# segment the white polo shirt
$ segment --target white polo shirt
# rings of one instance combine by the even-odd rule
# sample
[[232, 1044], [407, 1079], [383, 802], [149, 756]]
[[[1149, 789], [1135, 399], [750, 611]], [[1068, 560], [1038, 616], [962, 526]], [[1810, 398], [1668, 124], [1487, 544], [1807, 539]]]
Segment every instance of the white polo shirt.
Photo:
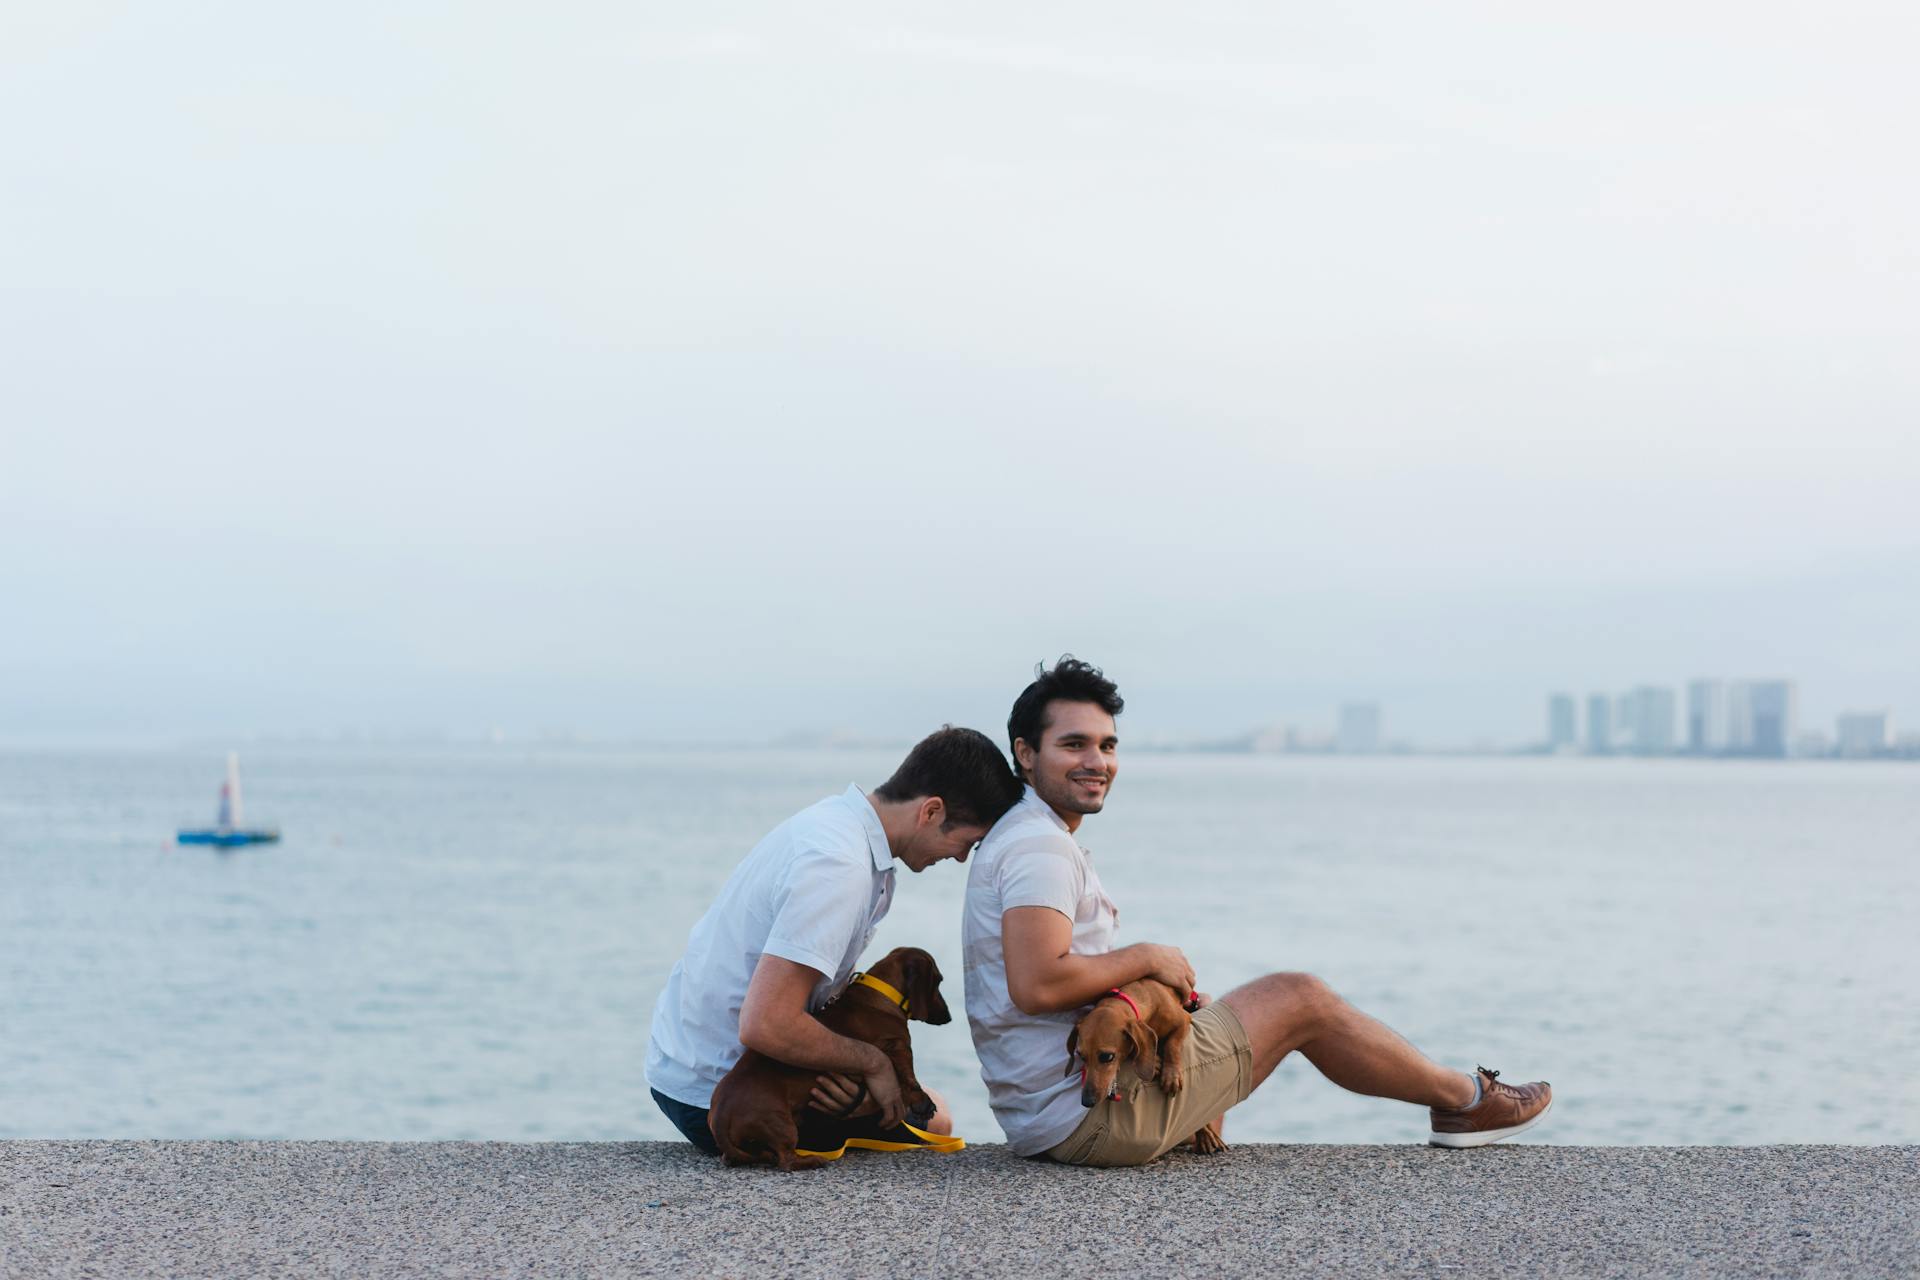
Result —
[[711, 907], [691, 930], [685, 954], [672, 970], [654, 1009], [645, 1075], [650, 1087], [689, 1106], [708, 1108], [713, 1089], [743, 1052], [739, 1039], [740, 1010], [753, 972], [763, 954], [776, 955], [824, 974], [810, 995], [809, 1008], [817, 1008], [844, 986], [893, 898], [895, 863], [876, 810], [856, 785], [841, 795], [827, 798], [787, 820], [764, 838], [732, 873]]
[[1073, 922], [1072, 954], [1102, 954], [1112, 949], [1118, 912], [1094, 871], [1091, 854], [1078, 844], [1064, 822], [1029, 786], [1023, 797], [990, 831], [972, 858], [962, 921], [967, 1016], [994, 1114], [1016, 1155], [1031, 1155], [1048, 1150], [1070, 1136], [1084, 1117], [1078, 1078], [1063, 1073], [1068, 1060], [1066, 1041], [1083, 1010], [1034, 1015], [1021, 1012], [1009, 996], [1001, 929], [1004, 912], [1015, 907], [1039, 906], [1056, 910]]

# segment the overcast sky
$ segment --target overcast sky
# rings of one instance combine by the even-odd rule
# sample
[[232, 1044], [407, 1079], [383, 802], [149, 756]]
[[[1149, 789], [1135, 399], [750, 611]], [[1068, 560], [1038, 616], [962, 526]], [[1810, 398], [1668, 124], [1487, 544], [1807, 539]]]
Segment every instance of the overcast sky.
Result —
[[1435, 742], [1539, 737], [1549, 690], [1610, 690], [1707, 674], [1796, 677], [1813, 728], [1847, 707], [1885, 707], [1920, 728], [1919, 176], [1911, 160], [1920, 16], [1910, 5], [1352, 6], [368, 4], [8, 5], [0, 28], [0, 739], [555, 728], [646, 739], [758, 739], [809, 727], [908, 738], [946, 718], [995, 727], [1036, 660], [1072, 649], [1121, 680], [1134, 737], [1224, 733], [1275, 722], [1328, 727], [1341, 698], [1380, 698], [1391, 734]]

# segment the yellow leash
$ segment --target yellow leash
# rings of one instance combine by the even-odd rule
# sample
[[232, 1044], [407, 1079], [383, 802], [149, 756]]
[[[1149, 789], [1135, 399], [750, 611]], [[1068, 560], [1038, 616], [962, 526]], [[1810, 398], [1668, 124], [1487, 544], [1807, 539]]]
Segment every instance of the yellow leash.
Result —
[[796, 1155], [837, 1161], [850, 1148], [889, 1152], [926, 1150], [941, 1154], [950, 1154], [964, 1149], [967, 1143], [959, 1137], [935, 1135], [910, 1124], [902, 1124], [902, 1128], [922, 1140], [918, 1142], [901, 1142], [875, 1138], [849, 1137], [837, 1148], [830, 1150], [812, 1150], [796, 1149]]

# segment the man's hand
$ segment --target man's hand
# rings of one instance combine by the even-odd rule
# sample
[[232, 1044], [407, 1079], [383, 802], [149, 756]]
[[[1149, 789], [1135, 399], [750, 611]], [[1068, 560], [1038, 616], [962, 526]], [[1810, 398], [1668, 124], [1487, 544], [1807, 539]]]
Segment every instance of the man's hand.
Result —
[[[856, 1077], [838, 1073], [828, 1073], [817, 1077], [810, 1096], [810, 1108], [838, 1118], [859, 1114], [877, 1114], [882, 1128], [890, 1128], [906, 1120], [906, 1110], [896, 1076], [889, 1062], [882, 1055], [873, 1070]], [[889, 1102], [894, 1110], [890, 1119]]]
[[1195, 991], [1193, 995], [1196, 1002], [1199, 1007], [1203, 1008], [1212, 1003], [1213, 999], [1209, 994]]
[[882, 1129], [890, 1129], [903, 1123], [906, 1118], [906, 1108], [896, 1076], [891, 1065], [882, 1057], [875, 1070], [866, 1074], [864, 1079], [868, 1093], [878, 1108], [879, 1122]]
[[1196, 975], [1192, 966], [1179, 948], [1161, 944], [1139, 943], [1128, 949], [1138, 951], [1142, 960], [1149, 966], [1147, 976], [1158, 980], [1173, 988], [1183, 998], [1195, 991]]
[[867, 1101], [867, 1091], [859, 1079], [839, 1073], [829, 1073], [817, 1077], [811, 1093], [811, 1109], [837, 1117], [845, 1117], [854, 1113], [856, 1107]]

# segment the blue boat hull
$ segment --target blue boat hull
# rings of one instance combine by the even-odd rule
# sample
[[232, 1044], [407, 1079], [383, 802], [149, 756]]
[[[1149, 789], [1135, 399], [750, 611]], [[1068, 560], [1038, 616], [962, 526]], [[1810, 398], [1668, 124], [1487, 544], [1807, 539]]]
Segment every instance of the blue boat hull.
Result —
[[222, 847], [230, 847], [249, 844], [277, 842], [281, 835], [276, 829], [217, 829], [192, 829], [182, 830], [177, 833], [177, 843], [184, 845], [208, 845]]

